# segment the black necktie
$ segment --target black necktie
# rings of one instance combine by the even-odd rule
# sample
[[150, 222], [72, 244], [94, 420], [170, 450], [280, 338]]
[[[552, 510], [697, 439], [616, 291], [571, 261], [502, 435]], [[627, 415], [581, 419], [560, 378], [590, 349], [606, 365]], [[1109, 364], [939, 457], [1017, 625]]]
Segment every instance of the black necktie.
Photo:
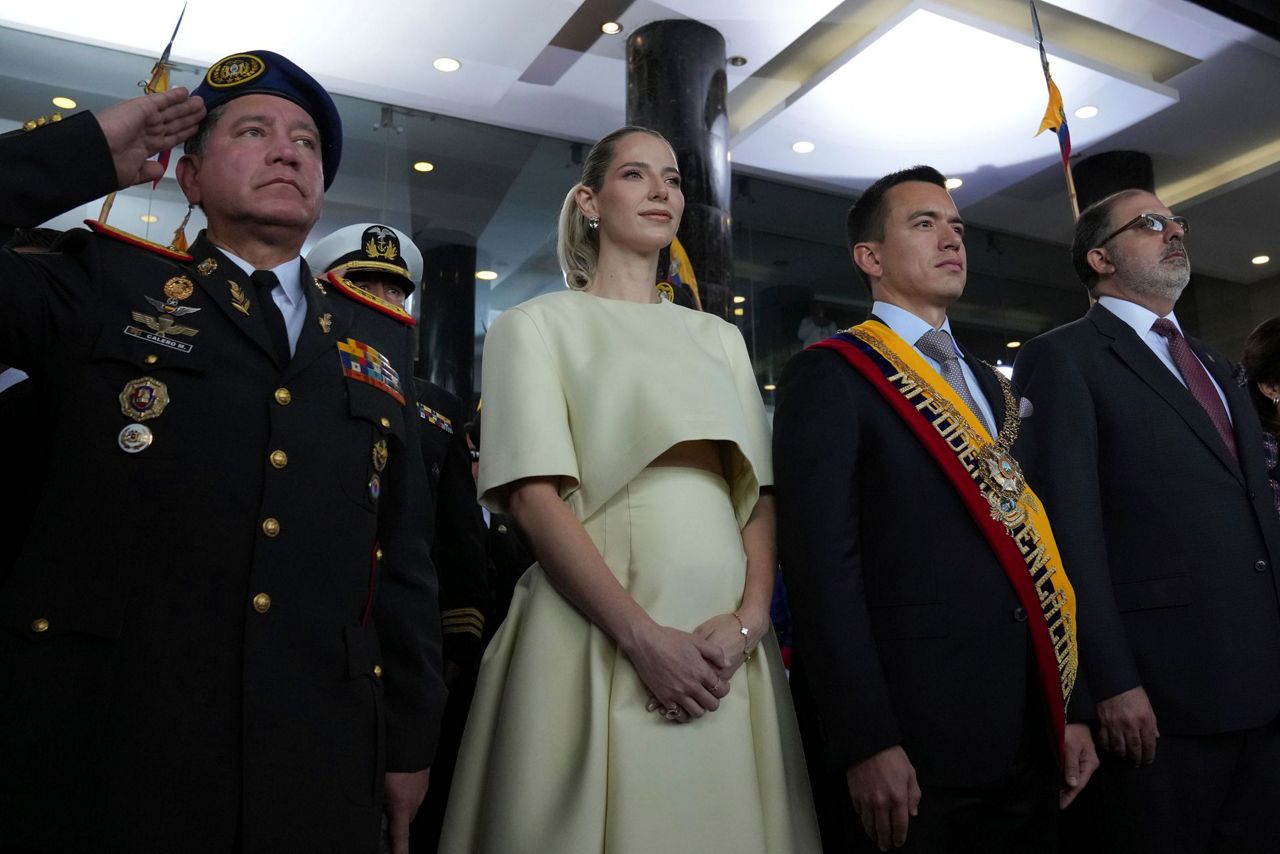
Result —
[[272, 295], [273, 290], [281, 284], [273, 271], [267, 270], [257, 270], [249, 276], [256, 289], [263, 316], [274, 351], [281, 366], [286, 365], [290, 362], [291, 356], [288, 336], [283, 316]]

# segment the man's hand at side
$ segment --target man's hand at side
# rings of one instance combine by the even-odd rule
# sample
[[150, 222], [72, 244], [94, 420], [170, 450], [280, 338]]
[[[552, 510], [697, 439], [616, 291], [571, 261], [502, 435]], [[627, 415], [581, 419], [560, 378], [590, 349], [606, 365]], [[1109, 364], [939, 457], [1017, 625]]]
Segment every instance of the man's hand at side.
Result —
[[387, 815], [389, 836], [392, 854], [409, 854], [409, 836], [410, 826], [428, 790], [430, 768], [417, 772], [388, 772], [385, 776], [385, 811]]
[[1103, 700], [1097, 704], [1097, 712], [1100, 722], [1099, 741], [1103, 749], [1134, 765], [1148, 765], [1154, 762], [1159, 733], [1155, 714], [1144, 688], [1139, 686]]
[[1062, 784], [1060, 788], [1060, 809], [1065, 809], [1086, 786], [1093, 773], [1100, 766], [1089, 729], [1086, 725], [1078, 723], [1066, 725], [1065, 740], [1065, 759]]
[[854, 808], [861, 818], [866, 833], [883, 851], [902, 846], [906, 841], [910, 817], [917, 815], [921, 794], [914, 769], [901, 746], [893, 746], [873, 755], [850, 767], [846, 773], [847, 784]]

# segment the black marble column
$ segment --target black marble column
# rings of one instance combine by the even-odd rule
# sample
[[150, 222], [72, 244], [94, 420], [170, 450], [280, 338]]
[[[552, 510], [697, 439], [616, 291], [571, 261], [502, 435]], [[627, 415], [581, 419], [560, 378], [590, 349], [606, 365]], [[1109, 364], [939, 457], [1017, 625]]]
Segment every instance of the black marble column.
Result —
[[1077, 201], [1082, 211], [1090, 205], [1114, 193], [1129, 189], [1138, 189], [1154, 192], [1155, 183], [1153, 162], [1148, 154], [1136, 151], [1118, 150], [1096, 154], [1080, 159], [1072, 165], [1072, 174], [1077, 190]]
[[473, 392], [476, 249], [474, 245], [449, 243], [423, 247], [424, 273], [420, 288], [419, 339], [419, 374], [460, 397], [468, 405]]
[[730, 207], [730, 170], [727, 158], [728, 134], [725, 38], [716, 30], [692, 19], [655, 21], [636, 30], [627, 41], [627, 123], [657, 130], [672, 143], [680, 167], [686, 205], [678, 236], [692, 263], [704, 310], [728, 319], [731, 307], [732, 259]]

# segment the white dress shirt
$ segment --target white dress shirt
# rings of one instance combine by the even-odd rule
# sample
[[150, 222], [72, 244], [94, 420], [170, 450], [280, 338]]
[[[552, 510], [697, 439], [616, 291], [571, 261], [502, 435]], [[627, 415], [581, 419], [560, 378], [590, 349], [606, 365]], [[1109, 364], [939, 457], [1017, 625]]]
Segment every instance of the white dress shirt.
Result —
[[[1180, 384], [1186, 387], [1187, 383], [1172, 358], [1166, 338], [1152, 330], [1152, 326], [1161, 317], [1141, 305], [1112, 296], [1102, 296], [1096, 301], [1133, 329], [1138, 336], [1168, 369]], [[1213, 385], [1230, 420], [1231, 410], [1223, 391], [1206, 367], [1205, 373]], [[1170, 312], [1167, 316], [1180, 333], [1184, 333], [1174, 313]]]
[[[281, 286], [272, 290], [272, 297], [282, 314], [288, 338], [291, 356], [296, 350], [296, 344], [305, 321], [306, 311], [305, 287], [302, 278], [302, 258], [299, 256], [272, 269]], [[255, 272], [253, 265], [222, 247], [218, 247], [220, 251], [236, 264], [248, 276]]]
[[[890, 303], [878, 301], [873, 302], [871, 313], [913, 347], [920, 356], [936, 370], [940, 370], [941, 366], [936, 360], [916, 349], [916, 343], [924, 333], [935, 329], [931, 324], [906, 310]], [[949, 319], [944, 319], [941, 329], [950, 334], [966, 383], [981, 412], [977, 413], [983, 421], [989, 435], [994, 436], [995, 417], [981, 385], [963, 358], [963, 354], [950, 331]]]

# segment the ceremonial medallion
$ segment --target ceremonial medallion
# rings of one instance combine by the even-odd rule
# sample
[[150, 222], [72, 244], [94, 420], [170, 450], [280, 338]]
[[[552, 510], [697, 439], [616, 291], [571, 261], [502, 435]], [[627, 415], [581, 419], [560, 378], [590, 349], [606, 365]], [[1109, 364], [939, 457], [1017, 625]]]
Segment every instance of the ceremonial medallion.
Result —
[[675, 298], [674, 287], [668, 282], [662, 281], [656, 283], [656, 289], [660, 296], [660, 298], [669, 302], [674, 302]]
[[376, 472], [382, 472], [387, 464], [389, 454], [387, 444], [385, 439], [380, 439], [373, 445], [372, 452], [372, 465]]
[[201, 261], [197, 266], [197, 271], [203, 276], [209, 276], [216, 270], [218, 265], [216, 260], [212, 256]]
[[131, 454], [139, 453], [147, 449], [152, 443], [155, 436], [147, 426], [140, 424], [131, 424], [124, 427], [118, 435], [118, 446], [125, 452]]
[[168, 299], [179, 301], [184, 300], [190, 297], [194, 290], [193, 282], [188, 278], [184, 276], [179, 276], [168, 279], [163, 286], [163, 292]]
[[126, 384], [119, 396], [122, 414], [138, 422], [147, 420], [160, 416], [170, 401], [167, 386], [162, 382], [148, 376], [133, 380]]

